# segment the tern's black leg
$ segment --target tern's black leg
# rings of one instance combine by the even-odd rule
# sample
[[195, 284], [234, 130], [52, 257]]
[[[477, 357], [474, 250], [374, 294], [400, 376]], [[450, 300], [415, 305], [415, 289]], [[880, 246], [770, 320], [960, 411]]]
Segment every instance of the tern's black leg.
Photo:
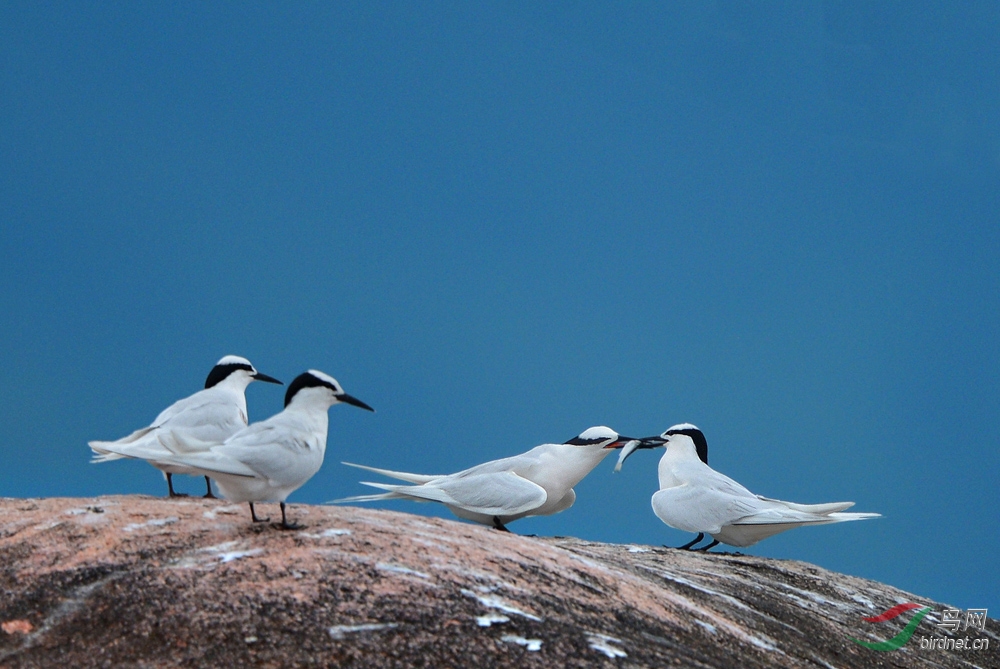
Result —
[[173, 488], [172, 483], [172, 473], [165, 473], [168, 484], [168, 488], [169, 492], [168, 497], [187, 497], [187, 494], [176, 493]]
[[264, 522], [268, 522], [271, 518], [258, 518], [255, 513], [254, 504], [253, 502], [250, 502], [249, 505], [251, 512], [252, 518], [252, 522], [257, 523]]
[[286, 530], [302, 529], [304, 526], [294, 522], [289, 523], [286, 518], [286, 506], [284, 502], [280, 502], [280, 506], [282, 515], [282, 520], [280, 528]]
[[210, 499], [216, 499], [216, 496], [213, 494], [209, 477], [205, 476], [205, 478], [207, 489], [207, 493], [202, 497]]
[[511, 532], [504, 525], [500, 520], [499, 516], [493, 516], [493, 527], [498, 530], [504, 532]]
[[704, 533], [699, 532], [695, 539], [686, 544], [682, 546], [678, 547], [678, 550], [692, 550], [692, 547], [699, 542], [704, 538]]
[[706, 552], [710, 549], [719, 544], [719, 540], [713, 540], [710, 544], [693, 550], [697, 551]]

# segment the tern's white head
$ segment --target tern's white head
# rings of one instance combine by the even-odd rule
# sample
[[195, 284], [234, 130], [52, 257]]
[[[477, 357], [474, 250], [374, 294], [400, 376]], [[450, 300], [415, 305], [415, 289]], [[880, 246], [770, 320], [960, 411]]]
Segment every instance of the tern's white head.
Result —
[[602, 449], [611, 449], [620, 448], [629, 441], [634, 441], [631, 437], [622, 436], [610, 428], [603, 426], [597, 426], [586, 429], [583, 433], [563, 443], [568, 445], [583, 446], [593, 446]]
[[252, 381], [257, 380], [271, 383], [282, 384], [282, 382], [270, 376], [258, 372], [246, 358], [233, 355], [227, 355], [220, 359], [213, 368], [206, 379], [205, 388], [210, 388], [224, 382], [228, 384], [240, 386], [243, 391]]
[[338, 403], [347, 403], [371, 411], [375, 411], [369, 405], [346, 393], [334, 378], [318, 370], [308, 370], [297, 377], [289, 384], [285, 398], [285, 408], [294, 403], [311, 403], [323, 405], [327, 408]]
[[641, 449], [650, 449], [660, 447], [668, 448], [671, 443], [683, 443], [693, 445], [698, 457], [703, 463], [708, 464], [708, 447], [704, 434], [695, 425], [688, 423], [682, 423], [670, 427], [660, 435], [634, 440], [630, 443], [626, 444], [620, 455], [615, 468], [616, 472], [620, 470], [625, 460], [634, 452]]
[[680, 423], [669, 428], [660, 435], [664, 442], [664, 446], [668, 448], [671, 443], [685, 444], [689, 441], [694, 447], [700, 460], [708, 465], [708, 448], [707, 441], [701, 430], [694, 425], [689, 423]]

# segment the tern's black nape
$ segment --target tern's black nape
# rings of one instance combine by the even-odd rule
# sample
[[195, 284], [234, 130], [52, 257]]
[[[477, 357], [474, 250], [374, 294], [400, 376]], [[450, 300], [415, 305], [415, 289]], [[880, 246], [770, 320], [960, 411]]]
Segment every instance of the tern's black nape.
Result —
[[664, 434], [669, 435], [681, 434], [691, 438], [695, 445], [697, 454], [699, 458], [704, 464], [708, 465], [708, 451], [707, 440], [701, 430], [692, 426], [680, 429], [670, 429]]
[[213, 387], [224, 380], [233, 373], [240, 370], [245, 370], [252, 374], [256, 371], [249, 363], [232, 362], [234, 363], [218, 364], [213, 367], [206, 379], [205, 386], [206, 389]]
[[325, 387], [330, 389], [336, 394], [340, 394], [344, 392], [335, 381], [328, 380], [320, 378], [309, 372], [304, 372], [295, 378], [289, 385], [287, 389], [284, 404], [287, 408], [293, 397], [300, 391], [306, 388], [317, 387]]
[[344, 392], [335, 379], [321, 372], [311, 370], [301, 374], [290, 383], [286, 392], [285, 401], [286, 408], [298, 392], [306, 388], [325, 387], [333, 391], [338, 401], [356, 406], [374, 412], [373, 408], [360, 400]]

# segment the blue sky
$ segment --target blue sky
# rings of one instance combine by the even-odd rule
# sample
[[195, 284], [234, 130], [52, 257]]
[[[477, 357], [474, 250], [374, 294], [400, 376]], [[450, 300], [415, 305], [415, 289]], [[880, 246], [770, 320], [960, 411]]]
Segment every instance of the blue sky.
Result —
[[[114, 439], [148, 423], [167, 404], [200, 388], [214, 361], [238, 353], [286, 382], [308, 367], [328, 372], [378, 413], [334, 407], [325, 468], [289, 501], [315, 503], [365, 491], [341, 460], [429, 473], [453, 471], [605, 424], [627, 434], [646, 435], [687, 420], [706, 431], [713, 465], [761, 494], [804, 502], [852, 500], [881, 520], [791, 531], [749, 549], [754, 554], [801, 560], [887, 583], [964, 608], [1000, 609], [996, 490], [1000, 312], [1000, 7], [994, 3], [502, 3], [344, 4], [9, 3], [0, 8], [0, 286], [2, 378], [0, 496], [163, 494], [163, 478], [141, 462], [89, 466], [88, 439]], [[683, 544], [689, 536], [661, 525], [649, 508], [658, 456], [643, 451], [616, 475], [609, 459], [577, 488], [578, 504], [556, 517], [518, 521], [513, 530], [619, 542]], [[280, 410], [283, 391], [257, 383], [247, 391], [252, 420]], [[394, 503], [386, 507], [447, 515], [437, 506]], [[199, 482], [182, 477], [177, 487], [197, 493]]]

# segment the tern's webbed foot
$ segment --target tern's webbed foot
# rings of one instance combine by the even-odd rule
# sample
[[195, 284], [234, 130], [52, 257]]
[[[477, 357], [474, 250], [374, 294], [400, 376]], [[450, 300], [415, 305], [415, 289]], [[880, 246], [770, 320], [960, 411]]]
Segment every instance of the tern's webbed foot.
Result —
[[719, 540], [713, 540], [710, 544], [696, 549], [691, 550], [702, 552], [708, 552], [710, 549], [719, 544]]
[[209, 477], [206, 476], [205, 479], [206, 483], [207, 491], [203, 498], [210, 499], [217, 499], [217, 497], [213, 494]]

